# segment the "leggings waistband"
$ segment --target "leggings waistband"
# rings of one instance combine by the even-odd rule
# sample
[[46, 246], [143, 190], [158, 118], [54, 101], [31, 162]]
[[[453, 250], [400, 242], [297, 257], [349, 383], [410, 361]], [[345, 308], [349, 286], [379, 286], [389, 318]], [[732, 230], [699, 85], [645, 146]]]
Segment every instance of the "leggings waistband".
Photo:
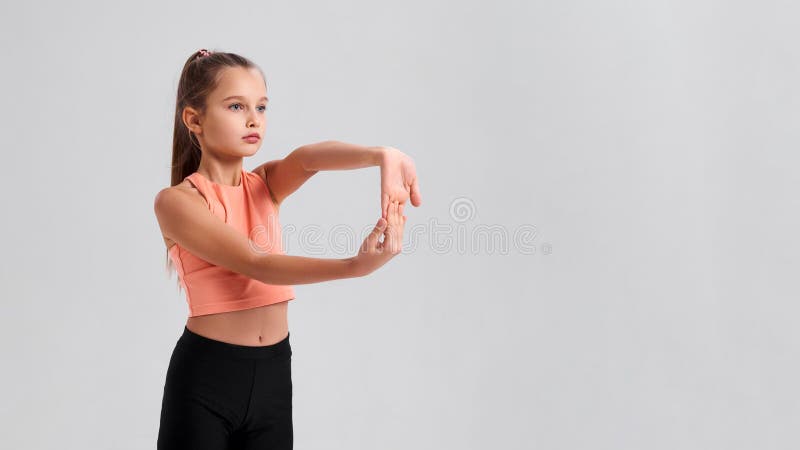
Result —
[[229, 343], [209, 338], [193, 332], [185, 326], [179, 341], [194, 347], [201, 347], [203, 352], [209, 352], [221, 356], [231, 356], [243, 358], [259, 359], [272, 357], [284, 354], [291, 354], [290, 337], [290, 333], [283, 339], [276, 343], [264, 346], [248, 346]]

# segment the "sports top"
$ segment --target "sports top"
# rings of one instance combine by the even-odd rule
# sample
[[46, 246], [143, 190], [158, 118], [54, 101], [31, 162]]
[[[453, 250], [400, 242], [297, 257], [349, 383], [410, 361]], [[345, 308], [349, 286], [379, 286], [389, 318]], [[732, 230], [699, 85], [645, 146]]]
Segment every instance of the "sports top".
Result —
[[[270, 285], [220, 266], [214, 265], [194, 255], [176, 243], [167, 250], [177, 272], [180, 283], [185, 292], [190, 317], [247, 309], [294, 299], [295, 295], [292, 285]], [[284, 254], [281, 239], [281, 229], [278, 216], [265, 181], [257, 174], [242, 169], [240, 185], [235, 186], [220, 184], [210, 181], [197, 171], [187, 177], [205, 199], [212, 214], [249, 238], [251, 250], [263, 253]]]

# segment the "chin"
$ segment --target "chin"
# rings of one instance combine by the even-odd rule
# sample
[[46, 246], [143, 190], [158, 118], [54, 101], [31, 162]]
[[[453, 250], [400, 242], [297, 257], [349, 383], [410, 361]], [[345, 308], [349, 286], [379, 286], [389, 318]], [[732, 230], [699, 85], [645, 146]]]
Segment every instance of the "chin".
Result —
[[258, 147], [256, 147], [244, 152], [243, 156], [246, 157], [252, 156], [256, 154], [260, 148], [260, 146]]

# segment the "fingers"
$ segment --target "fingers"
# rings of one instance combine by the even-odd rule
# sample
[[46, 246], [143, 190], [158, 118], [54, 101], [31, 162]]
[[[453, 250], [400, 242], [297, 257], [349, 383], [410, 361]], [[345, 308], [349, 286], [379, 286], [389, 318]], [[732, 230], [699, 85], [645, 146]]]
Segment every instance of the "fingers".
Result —
[[390, 204], [390, 197], [388, 193], [383, 193], [381, 196], [381, 209], [382, 217], [387, 218], [388, 216], [388, 208]]
[[[380, 251], [387, 250], [393, 255], [398, 254], [402, 246], [402, 242], [403, 230], [407, 217], [402, 214], [404, 205], [396, 200], [387, 202], [386, 218], [381, 217], [365, 241], [365, 247], [370, 251], [374, 249]], [[383, 243], [378, 240], [383, 234]]]
[[380, 236], [384, 233], [384, 231], [388, 226], [387, 220], [381, 217], [376, 224], [376, 225], [370, 233], [367, 239], [370, 248], [374, 247], [378, 244], [378, 240]]
[[386, 249], [387, 247], [392, 254], [398, 254], [401, 246], [404, 219], [400, 212], [402, 205], [395, 201], [389, 205], [388, 214], [389, 223], [385, 232], [385, 238], [384, 243]]
[[395, 220], [393, 212], [395, 203], [393, 201], [388, 204], [387, 211], [387, 225], [384, 231], [383, 248], [391, 250], [392, 236], [394, 232]]
[[419, 207], [421, 203], [421, 195], [418, 182], [416, 178], [411, 186], [410, 198], [412, 205]]

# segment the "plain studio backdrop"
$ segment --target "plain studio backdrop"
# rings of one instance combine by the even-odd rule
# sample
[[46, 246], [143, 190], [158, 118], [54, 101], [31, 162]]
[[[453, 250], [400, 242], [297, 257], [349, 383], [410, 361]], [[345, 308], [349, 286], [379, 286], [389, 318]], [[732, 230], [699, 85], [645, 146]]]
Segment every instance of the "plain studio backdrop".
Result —
[[[586, 1], [514, 2], [359, 2], [5, 3], [0, 11], [3, 46], [2, 94], [3, 198], [0, 447], [12, 449], [154, 449], [167, 362], [188, 315], [185, 298], [165, 270], [165, 250], [153, 209], [154, 194], [169, 184], [175, 89], [184, 60], [200, 48], [240, 53], [260, 65], [266, 76], [270, 101], [266, 135], [258, 154], [244, 160], [245, 169], [284, 156], [298, 146], [327, 139], [399, 148], [415, 160], [424, 202], [419, 208], [408, 205], [404, 252], [369, 277], [298, 286], [289, 311], [293, 356], [295, 449], [531, 449], [554, 450], [797, 449], [800, 445], [800, 334], [798, 152], [799, 6], [775, 1]], [[286, 201], [280, 214], [288, 254], [349, 258], [379, 215], [380, 173], [376, 168], [319, 173]]]

